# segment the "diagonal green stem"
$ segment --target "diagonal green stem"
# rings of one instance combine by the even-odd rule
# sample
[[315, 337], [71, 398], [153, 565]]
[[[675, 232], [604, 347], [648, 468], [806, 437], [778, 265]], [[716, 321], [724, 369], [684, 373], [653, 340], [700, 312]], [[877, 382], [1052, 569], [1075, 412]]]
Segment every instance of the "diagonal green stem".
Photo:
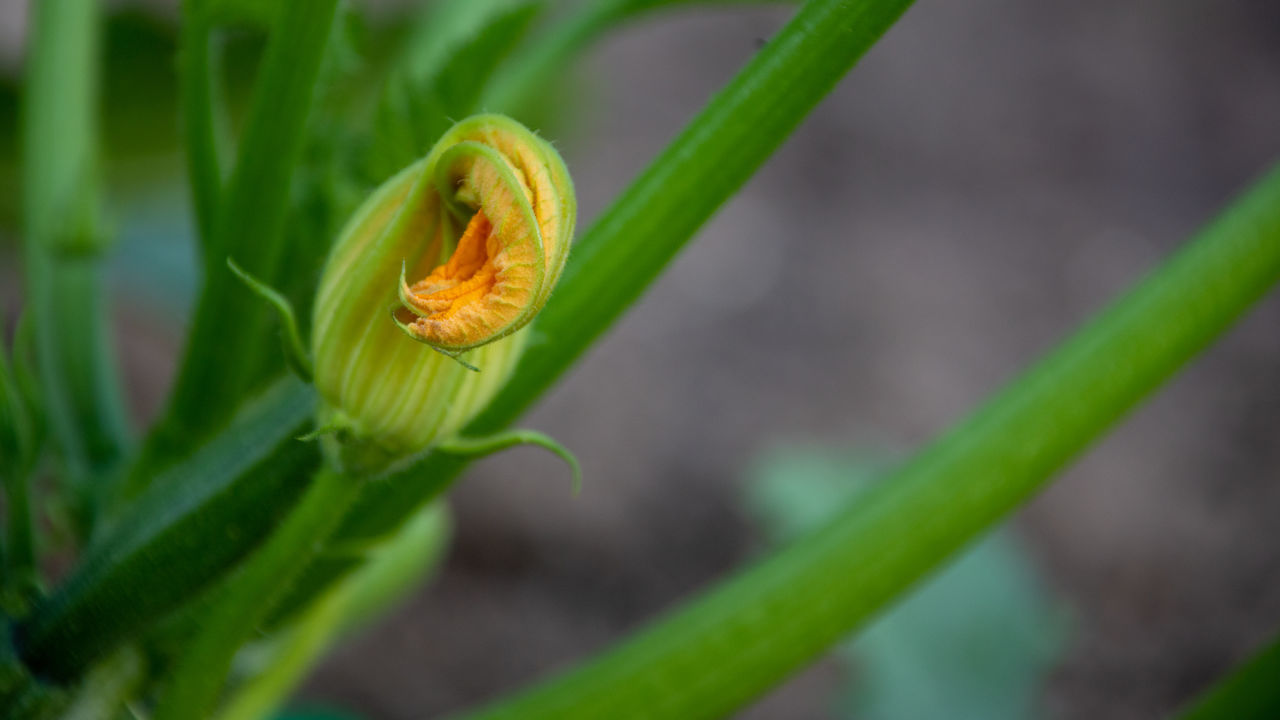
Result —
[[1178, 254], [1082, 330], [822, 529], [742, 572], [589, 663], [516, 698], [476, 714], [476, 718], [540, 718], [721, 717], [753, 700], [860, 626], [918, 580], [1026, 500], [1056, 473], [1233, 323], [1280, 278], [1280, 171], [1279, 167]]
[[310, 426], [316, 399], [310, 387], [286, 377], [250, 403], [219, 434], [188, 459], [173, 466], [95, 539], [54, 593], [42, 600], [16, 630], [16, 642], [25, 664], [42, 677], [60, 681], [71, 680], [105, 654], [194, 599], [255, 548], [297, 500], [312, 469], [319, 463], [316, 446], [294, 440]]
[[65, 463], [69, 480], [88, 498], [87, 480], [113, 473], [128, 444], [128, 431], [104, 309], [97, 257], [101, 248], [96, 225], [95, 148], [95, 120], [97, 44], [97, 4], [91, 0], [51, 0], [32, 5], [33, 25], [23, 112], [23, 196], [26, 294], [34, 324], [36, 355], [47, 421], [57, 449]]

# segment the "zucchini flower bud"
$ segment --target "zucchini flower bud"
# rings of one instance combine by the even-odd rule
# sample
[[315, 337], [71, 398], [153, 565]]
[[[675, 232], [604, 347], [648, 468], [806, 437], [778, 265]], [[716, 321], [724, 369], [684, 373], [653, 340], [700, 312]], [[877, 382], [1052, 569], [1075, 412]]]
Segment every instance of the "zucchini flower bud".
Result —
[[326, 406], [327, 421], [392, 457], [416, 452], [457, 433], [491, 398], [506, 380], [525, 346], [524, 328], [545, 304], [564, 266], [575, 223], [576, 203], [569, 175], [555, 149], [522, 126], [504, 116], [480, 115], [463, 120], [447, 131], [427, 156], [384, 183], [354, 214], [330, 253], [315, 303], [312, 343], [316, 386]]

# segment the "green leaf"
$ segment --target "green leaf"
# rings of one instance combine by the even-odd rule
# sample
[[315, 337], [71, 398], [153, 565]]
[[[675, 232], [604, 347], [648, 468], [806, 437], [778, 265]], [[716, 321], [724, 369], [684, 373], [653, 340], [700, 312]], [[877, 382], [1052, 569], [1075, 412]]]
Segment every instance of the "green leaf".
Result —
[[171, 468], [91, 545], [66, 581], [18, 629], [20, 652], [28, 664], [43, 676], [65, 680], [157, 618], [192, 599], [253, 548], [295, 501], [305, 483], [300, 481], [319, 460], [315, 446], [294, 440], [310, 425], [315, 399], [311, 389], [290, 378], [281, 380], [245, 407], [230, 425], [187, 460]]
[[841, 704], [843, 717], [870, 720], [890, 720], [932, 717], [959, 717], [1012, 720], [1041, 716], [1037, 704], [1049, 672], [1064, 646], [1065, 626], [1062, 617], [1049, 605], [1031, 565], [1011, 535], [999, 532], [983, 539], [892, 607], [887, 615], [870, 626], [861, 637], [837, 650], [854, 669], [853, 681]]
[[893, 468], [886, 457], [878, 457], [876, 453], [837, 452], [828, 448], [815, 446], [776, 449], [753, 459], [749, 468], [747, 484], [744, 491], [746, 505], [763, 529], [769, 541], [776, 545], [784, 545], [795, 540], [814, 528], [828, 521], [839, 507], [852, 501]]

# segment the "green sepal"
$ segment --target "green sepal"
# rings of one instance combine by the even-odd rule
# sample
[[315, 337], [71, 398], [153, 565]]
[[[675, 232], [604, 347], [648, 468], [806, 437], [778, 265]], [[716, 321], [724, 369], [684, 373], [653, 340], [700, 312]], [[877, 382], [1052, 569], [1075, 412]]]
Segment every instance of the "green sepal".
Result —
[[570, 467], [572, 474], [572, 491], [575, 496], [581, 492], [582, 484], [582, 472], [580, 464], [575, 455], [559, 442], [541, 432], [520, 429], [496, 433], [485, 437], [473, 438], [456, 437], [437, 444], [435, 450], [442, 453], [469, 458], [483, 457], [519, 445], [532, 445], [548, 450], [560, 458]]
[[291, 371], [306, 382], [311, 382], [313, 378], [312, 362], [300, 335], [295, 313], [291, 302], [280, 292], [243, 269], [229, 256], [226, 261], [228, 267], [245, 285], [250, 291], [269, 304], [276, 310], [281, 324], [282, 344], [285, 359]]

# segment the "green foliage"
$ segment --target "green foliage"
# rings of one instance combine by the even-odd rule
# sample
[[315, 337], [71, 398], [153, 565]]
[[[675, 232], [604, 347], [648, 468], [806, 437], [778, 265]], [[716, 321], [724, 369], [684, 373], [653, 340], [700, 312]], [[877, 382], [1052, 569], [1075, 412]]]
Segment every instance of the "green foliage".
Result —
[[[580, 5], [524, 42], [543, 1], [450, 0], [401, 18], [408, 30], [377, 28], [357, 8], [331, 0], [184, 0], [180, 36], [178, 101], [204, 278], [179, 375], [165, 415], [136, 453], [125, 424], [98, 279], [102, 229], [95, 112], [97, 12], [90, 0], [46, 0], [32, 6], [35, 23], [22, 112], [24, 271], [30, 333], [20, 330], [11, 365], [0, 362], [0, 447], [8, 519], [0, 696], [15, 717], [47, 718], [64, 709], [109, 718], [127, 698], [164, 718], [221, 713], [224, 720], [264, 717], [336, 638], [404, 594], [432, 568], [448, 533], [438, 499], [475, 454], [530, 439], [572, 458], [536, 432], [502, 433], [631, 306], [708, 219], [733, 196], [819, 101], [911, 4], [910, 0], [810, 0], [585, 232], [535, 329], [538, 338], [494, 401], [461, 435], [376, 477], [339, 476], [324, 464], [318, 444], [296, 440], [313, 427], [316, 394], [299, 380], [282, 379], [283, 356], [268, 338], [273, 312], [226, 267], [232, 258], [276, 306], [297, 308], [291, 346], [300, 356], [320, 267], [333, 237], [367, 190], [418, 156], [453, 120], [482, 108], [520, 109], [601, 34], [652, 10], [694, 4], [672, 0], [618, 0]], [[1280, 278], [1280, 169], [1257, 184], [1185, 249], [1029, 372], [899, 468], [803, 459], [760, 493], [787, 543], [768, 556], [576, 669], [481, 712], [479, 717], [714, 717], [732, 713], [847, 637], [1000, 521], [1225, 329]], [[932, 714], [938, 705], [904, 705], [902, 688], [931, 685], [914, 699], [987, 716], [1021, 711], [1045, 659], [1044, 612], [1020, 561], [998, 536], [967, 555], [852, 647], [862, 671], [856, 708], [877, 717]], [[22, 520], [40, 467], [53, 467], [60, 481], [50, 500], [71, 507], [83, 553], [47, 597], [37, 596], [35, 523]], [[1208, 698], [1195, 716], [1258, 705], [1275, 653], [1269, 650]], [[254, 90], [224, 174], [236, 106], [231, 88], [256, 67]], [[231, 50], [226, 25], [268, 42], [264, 57]], [[247, 647], [270, 664], [225, 683], [235, 655]], [[976, 642], [983, 663], [919, 651], [942, 638], [949, 649]], [[859, 475], [884, 479], [856, 494]], [[997, 618], [1004, 630], [1000, 644], [989, 644]]]
[[[1034, 711], [1043, 680], [1063, 644], [1064, 626], [1044, 594], [1033, 567], [1011, 534], [997, 529], [911, 592], [859, 636], [837, 646], [836, 653], [845, 661], [847, 680], [839, 706], [840, 717], [880, 720], [945, 717], [1012, 720], [1039, 716]], [[776, 545], [793, 541], [830, 520], [837, 508], [853, 502], [887, 471], [887, 464], [819, 448], [799, 448], [769, 452], [754, 463], [746, 490], [748, 506]]]
[[[376, 178], [389, 177], [422, 156], [454, 122], [478, 111], [481, 94], [488, 80], [522, 37], [539, 10], [541, 2], [502, 3], [481, 18], [460, 28], [458, 36], [437, 55], [409, 64], [388, 79], [378, 107], [370, 150], [370, 176]], [[469, 2], [465, 6], [472, 8], [486, 4]]]

